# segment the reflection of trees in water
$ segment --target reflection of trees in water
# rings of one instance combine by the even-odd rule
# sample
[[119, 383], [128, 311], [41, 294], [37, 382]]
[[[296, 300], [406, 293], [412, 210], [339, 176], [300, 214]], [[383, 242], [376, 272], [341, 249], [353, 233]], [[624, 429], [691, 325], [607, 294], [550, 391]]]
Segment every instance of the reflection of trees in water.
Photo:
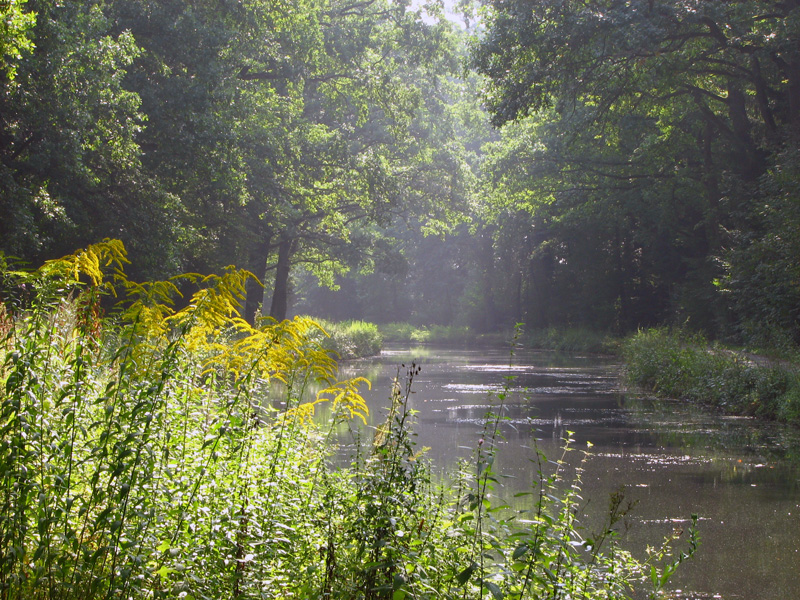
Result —
[[745, 417], [727, 416], [711, 409], [686, 402], [628, 394], [625, 398], [625, 406], [631, 410], [631, 417], [650, 432], [659, 445], [670, 448], [682, 448], [702, 451], [705, 457], [726, 459], [734, 454], [747, 463], [756, 464], [763, 461], [778, 462], [787, 462], [795, 466], [800, 465], [800, 430], [782, 424]]

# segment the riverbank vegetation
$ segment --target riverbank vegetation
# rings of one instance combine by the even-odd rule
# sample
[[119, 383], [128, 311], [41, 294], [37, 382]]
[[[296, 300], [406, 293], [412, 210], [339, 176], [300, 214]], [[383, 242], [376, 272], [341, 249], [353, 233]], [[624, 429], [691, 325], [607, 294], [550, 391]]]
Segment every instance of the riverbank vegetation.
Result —
[[[397, 343], [416, 344], [452, 344], [465, 346], [476, 343], [479, 335], [468, 326], [450, 326], [444, 325], [416, 326], [409, 323], [392, 322], [379, 324], [379, 328], [385, 341]], [[494, 341], [506, 341], [501, 333]]]
[[788, 422], [800, 425], [800, 367], [796, 362], [772, 360], [742, 352], [732, 351], [721, 345], [712, 343], [700, 335], [660, 329], [642, 331], [626, 340], [622, 349], [629, 383], [664, 396], [707, 404], [731, 414], [751, 415]]
[[618, 346], [618, 340], [611, 335], [602, 333], [589, 328], [573, 327], [549, 327], [549, 328], [527, 331], [520, 337], [520, 343], [528, 348], [551, 350], [562, 352], [582, 352], [611, 354], [616, 353]]
[[553, 327], [528, 331], [522, 324], [519, 331], [510, 329], [493, 333], [479, 333], [469, 326], [415, 326], [409, 323], [380, 323], [378, 327], [384, 341], [393, 343], [416, 344], [449, 344], [465, 346], [507, 346], [512, 343], [531, 349], [571, 352], [614, 353], [618, 350], [618, 340], [612, 336], [587, 328], [571, 327]]
[[[616, 531], [628, 508], [620, 496], [612, 502], [607, 524], [592, 534], [579, 525], [581, 461], [566, 461], [572, 440], [565, 440], [564, 456], [552, 464], [534, 452], [540, 475], [531, 484], [528, 507], [517, 515], [502, 509], [493, 458], [504, 394], [498, 397], [498, 413], [487, 415], [484, 435], [471, 461], [447, 484], [437, 483], [413, 440], [413, 415], [406, 406], [418, 368], [411, 364], [405, 380], [396, 383], [385, 422], [376, 427], [371, 442], [358, 447], [349, 466], [340, 466], [335, 430], [366, 423], [369, 412], [358, 391], [364, 380], [337, 381], [335, 363], [318, 339], [319, 325], [303, 318], [251, 327], [237, 312], [249, 273], [231, 270], [220, 276], [187, 276], [168, 282], [133, 283], [122, 272], [126, 259], [121, 243], [108, 241], [31, 271], [5, 268], [1, 273], [6, 289], [17, 292], [4, 298], [0, 349], [0, 597], [5, 599], [198, 598], [493, 598], [630, 598], [634, 589], [658, 591], [696, 546], [693, 529], [684, 552], [674, 549], [675, 536], [639, 560], [623, 549]], [[179, 282], [196, 288], [183, 308], [175, 308]], [[109, 316], [101, 318], [102, 299], [113, 292], [120, 302]], [[314, 408], [324, 401], [331, 405], [330, 419], [319, 423]], [[276, 380], [284, 384], [281, 397], [269, 396]]]
[[314, 320], [321, 328], [319, 336], [319, 342], [325, 348], [335, 353], [336, 358], [345, 359], [373, 356], [379, 354], [383, 345], [383, 337], [376, 324], [362, 321], [350, 321], [334, 322], [321, 319]]

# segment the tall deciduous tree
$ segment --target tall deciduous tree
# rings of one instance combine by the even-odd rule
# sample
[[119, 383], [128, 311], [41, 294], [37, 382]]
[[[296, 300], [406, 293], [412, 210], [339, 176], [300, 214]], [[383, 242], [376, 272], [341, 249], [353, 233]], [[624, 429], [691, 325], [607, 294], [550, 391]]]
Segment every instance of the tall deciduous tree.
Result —
[[448, 25], [427, 26], [402, 4], [382, 1], [358, 2], [335, 0], [314, 6], [298, 39], [295, 28], [275, 36], [286, 57], [286, 62], [245, 64], [238, 76], [252, 85], [251, 94], [261, 93], [261, 86], [284, 87], [298, 110], [285, 112], [277, 123], [265, 123], [261, 129], [247, 125], [243, 129], [269, 140], [269, 151], [254, 153], [248, 159], [255, 187], [270, 181], [270, 191], [262, 197], [258, 218], [268, 231], [269, 244], [262, 244], [261, 261], [274, 275], [269, 315], [281, 319], [288, 309], [289, 275], [292, 264], [303, 263], [324, 282], [332, 283], [332, 277], [360, 260], [347, 249], [359, 225], [372, 222], [383, 226], [413, 213], [424, 228], [444, 228], [460, 199], [463, 176], [459, 155], [443, 143], [441, 130], [430, 115], [440, 108], [433, 92], [440, 79], [455, 67]]
[[[187, 269], [210, 270], [232, 262], [246, 266], [259, 276], [272, 277], [272, 298], [263, 298], [264, 311], [283, 319], [288, 309], [289, 275], [293, 264], [305, 263], [324, 281], [358, 261], [351, 242], [356, 227], [367, 222], [384, 225], [409, 212], [421, 212], [425, 226], [436, 227], [447, 221], [448, 206], [460, 184], [458, 157], [431, 132], [436, 120], [417, 118], [433, 101], [425, 95], [454, 64], [448, 26], [427, 26], [403, 4], [384, 0], [277, 3], [257, 0], [235, 3], [136, 0], [112, 4], [108, 9], [120, 31], [130, 31], [143, 50], [125, 81], [140, 97], [149, 122], [139, 138], [143, 162], [165, 196], [175, 200], [175, 211], [168, 216]], [[246, 314], [252, 318], [260, 293], [255, 286], [248, 294]]]

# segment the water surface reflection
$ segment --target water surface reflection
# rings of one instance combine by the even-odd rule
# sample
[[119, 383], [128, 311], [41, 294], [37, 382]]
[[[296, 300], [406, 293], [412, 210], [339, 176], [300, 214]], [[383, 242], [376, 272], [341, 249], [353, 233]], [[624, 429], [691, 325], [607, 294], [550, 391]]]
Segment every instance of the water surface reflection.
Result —
[[498, 349], [468, 351], [395, 348], [374, 359], [352, 362], [343, 367], [346, 376], [365, 375], [373, 380], [373, 389], [368, 395], [373, 423], [381, 420], [391, 381], [401, 364], [415, 362], [423, 367], [415, 382], [411, 405], [417, 412], [417, 444], [430, 448], [428, 455], [443, 474], [453, 469], [458, 458], [468, 458], [482, 434], [485, 413], [497, 408], [497, 393], [508, 387], [497, 467], [505, 476], [503, 488], [497, 491], [510, 503], [520, 503], [513, 495], [529, 488], [537, 473], [532, 446], [536, 443], [550, 458], [558, 455], [567, 431], [573, 432], [576, 448], [592, 442], [592, 457], [582, 480], [589, 524], [604, 511], [609, 494], [625, 485], [627, 497], [638, 502], [626, 535], [633, 547], [642, 551], [646, 543], [655, 544], [695, 513], [700, 515], [701, 550], [696, 558], [681, 569], [672, 584], [684, 590], [680, 597], [773, 600], [800, 597], [800, 462], [795, 459], [800, 445], [796, 430], [711, 413], [679, 402], [656, 400], [622, 393], [617, 375], [618, 366], [610, 359], [587, 356], [567, 356], [536, 352], [517, 352], [511, 361], [507, 350]]

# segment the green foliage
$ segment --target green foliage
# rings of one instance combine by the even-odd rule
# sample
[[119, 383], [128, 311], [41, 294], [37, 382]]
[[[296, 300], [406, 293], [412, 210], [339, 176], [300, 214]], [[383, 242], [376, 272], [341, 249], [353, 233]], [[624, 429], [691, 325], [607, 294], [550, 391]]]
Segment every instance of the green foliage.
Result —
[[415, 326], [408, 323], [386, 323], [378, 326], [385, 341], [394, 342], [415, 343], [456, 344], [466, 345], [475, 341], [478, 337], [472, 329], [466, 326], [445, 325]]
[[0, 72], [10, 81], [14, 80], [16, 73], [16, 64], [22, 57], [22, 53], [32, 51], [33, 45], [28, 37], [30, 29], [35, 22], [35, 13], [24, 11], [26, 0], [9, 0], [0, 7]]
[[796, 366], [787, 363], [764, 361], [746, 354], [733, 352], [721, 346], [709, 344], [703, 337], [660, 329], [653, 329], [640, 332], [624, 342], [623, 349], [628, 380], [632, 383], [666, 396], [711, 404], [733, 414], [749, 414], [786, 421], [797, 422], [798, 396], [800, 392], [800, 373]]
[[551, 327], [546, 329], [527, 331], [521, 338], [521, 343], [526, 346], [537, 349], [544, 349], [568, 352], [597, 352], [606, 353], [615, 351], [615, 342], [607, 335], [593, 330], [582, 328], [561, 328]]
[[796, 342], [797, 305], [797, 127], [800, 118], [795, 101], [800, 75], [792, 49], [800, 38], [796, 6], [777, 1], [722, 3], [638, 0], [597, 4], [567, 0], [537, 3], [520, 0], [498, 0], [483, 2], [485, 34], [473, 38], [469, 63], [488, 78], [482, 94], [495, 124], [503, 125], [501, 141], [488, 147], [484, 178], [490, 223], [495, 225], [495, 261], [507, 266], [481, 293], [500, 288], [508, 309], [536, 328], [569, 323], [610, 329], [618, 334], [661, 323], [685, 323], [710, 335], [771, 343]]
[[[570, 439], [553, 473], [541, 453], [533, 457], [540, 469], [526, 508], [514, 516], [494, 504], [494, 450], [507, 390], [499, 395], [496, 412], [488, 416], [473, 468], [465, 466], [453, 485], [436, 486], [420, 449], [416, 449], [408, 401], [419, 367], [411, 365], [404, 381], [398, 373], [386, 420], [348, 468], [331, 468], [333, 426], [366, 413], [355, 381], [334, 381], [335, 363], [314, 339], [317, 326], [305, 318], [251, 328], [233, 310], [248, 274], [232, 272], [216, 277], [187, 276], [199, 288], [186, 307], [176, 311], [170, 304], [175, 284], [133, 284], [121, 270], [124, 254], [118, 242], [106, 242], [33, 271], [3, 271], [4, 281], [16, 281], [27, 293], [24, 303], [6, 304], [0, 322], [0, 597], [33, 599], [166, 598], [462, 598], [630, 598], [634, 588], [661, 590], [678, 564], [692, 552], [697, 542], [692, 529], [688, 552], [671, 557], [673, 538], [641, 563], [619, 547], [614, 528], [627, 510], [619, 495], [612, 501], [608, 526], [591, 538], [582, 537], [578, 521], [581, 466], [569, 477]], [[115, 319], [99, 320], [94, 301], [113, 284], [133, 291], [126, 309]], [[327, 431], [313, 420], [314, 405], [327, 400], [333, 405]], [[323, 388], [311, 402], [302, 400], [310, 385], [321, 380]], [[285, 383], [281, 398], [268, 395], [273, 378]], [[113, 279], [104, 277], [107, 266], [116, 267]]]
[[475, 334], [468, 326], [444, 325], [431, 325], [430, 327], [422, 329], [424, 341], [432, 343], [455, 344], [467, 344], [475, 339]]
[[425, 341], [423, 340], [414, 339], [421, 334], [422, 330], [414, 326], [410, 323], [404, 322], [394, 322], [390, 323], [384, 323], [379, 325], [379, 329], [384, 340], [388, 342], [412, 342]]
[[[445, 101], [439, 89], [457, 70], [455, 34], [449, 23], [427, 24], [407, 4], [380, 0], [350, 5], [336, 0], [317, 2], [194, 2], [186, 0], [113, 0], [106, 2], [18, 0], [0, 3], [0, 142], [0, 250], [36, 263], [110, 234], [124, 239], [135, 260], [132, 268], [147, 278], [165, 278], [184, 271], [220, 272], [229, 263], [248, 269], [260, 278], [273, 277], [275, 304], [269, 312], [281, 320], [287, 313], [291, 267], [301, 263], [324, 284], [332, 284], [334, 276], [355, 267], [370, 268], [377, 230], [403, 218], [429, 233], [441, 234], [462, 218], [470, 175], [450, 119], [442, 118]], [[252, 322], [261, 288], [251, 281], [245, 314]]]
[[[31, 0], [24, 7], [36, 14], [35, 25], [26, 34], [35, 48], [17, 60], [15, 80], [1, 80], [0, 112], [5, 116], [0, 126], [2, 141], [0, 168], [0, 246], [4, 252], [37, 261], [62, 254], [91, 240], [101, 239], [112, 232], [139, 240], [155, 238], [162, 229], [158, 220], [147, 223], [151, 207], [140, 204], [150, 184], [140, 171], [139, 148], [136, 139], [144, 123], [139, 96], [124, 88], [125, 72], [140, 52], [130, 32], [115, 31], [97, 3], [67, 1]], [[1, 12], [18, 10], [19, 2], [4, 2]], [[133, 219], [130, 212], [139, 212]]]
[[[174, 286], [132, 284], [119, 269], [124, 255], [118, 242], [109, 242], [47, 264], [35, 272], [13, 271], [3, 275], [27, 291], [25, 304], [8, 304], [3, 314], [0, 470], [1, 590], [3, 597], [60, 598], [139, 597], [146, 594], [215, 596], [223, 589], [237, 597], [255, 583], [241, 577], [249, 562], [270, 557], [279, 563], [287, 545], [285, 522], [302, 529], [314, 513], [297, 504], [288, 514], [281, 509], [288, 491], [303, 499], [326, 457], [308, 420], [315, 404], [330, 400], [334, 415], [364, 417], [367, 409], [356, 388], [364, 380], [334, 381], [335, 364], [311, 337], [316, 325], [303, 319], [251, 328], [237, 317], [234, 307], [241, 296], [245, 272], [193, 279], [199, 287], [187, 307], [177, 311], [168, 306]], [[115, 280], [134, 293], [118, 324], [97, 321], [96, 300], [105, 283], [97, 266], [117, 265]], [[271, 378], [285, 382], [287, 393], [275, 407], [264, 394]], [[299, 402], [311, 381], [323, 383], [315, 401]], [[296, 468], [287, 471], [284, 458]]]
[[324, 347], [334, 352], [340, 358], [344, 359], [371, 356], [379, 354], [382, 348], [383, 340], [377, 325], [362, 321], [329, 322], [323, 319], [317, 319], [316, 321], [327, 335], [321, 342]]
[[[359, 272], [344, 310], [323, 317], [381, 319], [387, 314], [416, 323], [469, 326], [478, 333], [502, 332], [521, 320], [538, 329], [571, 325], [623, 333], [656, 323], [686, 323], [721, 338], [788, 347], [798, 343], [798, 142], [798, 20], [794, 4], [776, 0], [727, 3], [665, 0], [595, 3], [515, 0], [481, 2], [483, 24], [466, 32], [444, 19], [442, 4], [368, 0], [197, 2], [185, 0], [12, 0], [0, 4], [0, 250], [36, 264], [111, 234], [126, 241], [138, 278], [166, 278], [180, 272], [219, 272], [232, 263], [274, 283], [261, 288], [251, 277], [243, 313], [252, 322], [258, 306], [280, 320], [288, 313], [298, 264], [318, 284], [336, 289], [347, 272]], [[480, 92], [495, 121], [505, 127], [493, 132], [479, 100]], [[473, 33], [468, 64], [480, 73], [458, 68]], [[471, 23], [476, 2], [456, 3]]]
[[795, 148], [787, 148], [773, 159], [773, 163], [759, 183], [759, 193], [748, 213], [752, 227], [737, 231], [731, 248], [725, 256], [726, 274], [718, 283], [721, 291], [729, 299], [732, 311], [738, 318], [739, 335], [747, 344], [787, 351], [797, 347], [800, 341], [800, 234], [800, 152]]

